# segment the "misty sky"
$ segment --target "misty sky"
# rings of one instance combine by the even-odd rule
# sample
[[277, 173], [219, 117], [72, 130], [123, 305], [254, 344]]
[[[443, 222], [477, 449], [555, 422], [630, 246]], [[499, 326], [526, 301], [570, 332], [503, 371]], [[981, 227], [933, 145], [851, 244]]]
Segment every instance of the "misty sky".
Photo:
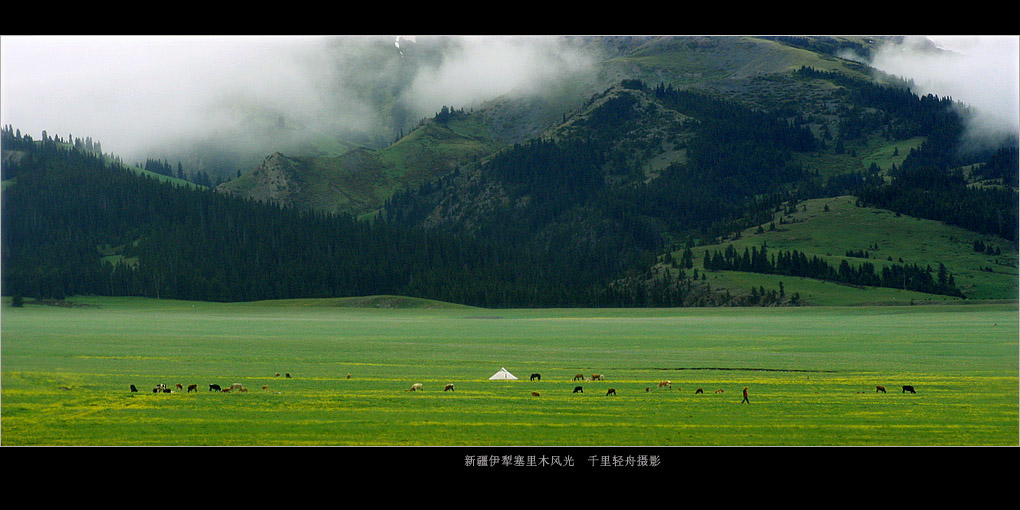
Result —
[[[252, 111], [280, 112], [312, 129], [340, 119], [359, 129], [377, 122], [366, 90], [349, 90], [341, 78], [337, 58], [371, 42], [387, 64], [397, 66], [402, 58], [394, 36], [346, 38], [345, 54], [336, 51], [331, 37], [253, 37], [3, 36], [0, 45], [0, 121], [36, 138], [45, 130], [51, 135], [89, 137], [102, 143], [104, 151], [119, 154], [131, 163], [147, 156], [144, 151], [158, 140], [214, 132], [244, 132]], [[446, 56], [433, 65], [416, 68], [410, 76], [404, 75], [400, 93], [407, 108], [424, 118], [445, 105], [462, 106], [492, 98], [536, 80], [548, 80], [591, 64], [581, 54], [569, 55], [546, 44], [549, 38], [455, 37]], [[957, 51], [952, 58], [937, 58], [914, 52], [907, 46], [880, 51], [872, 65], [887, 72], [915, 80], [919, 92], [948, 96], [982, 111], [987, 124], [1018, 131], [1018, 46], [1016, 37], [939, 38], [940, 43]], [[401, 40], [405, 49], [414, 39]]]

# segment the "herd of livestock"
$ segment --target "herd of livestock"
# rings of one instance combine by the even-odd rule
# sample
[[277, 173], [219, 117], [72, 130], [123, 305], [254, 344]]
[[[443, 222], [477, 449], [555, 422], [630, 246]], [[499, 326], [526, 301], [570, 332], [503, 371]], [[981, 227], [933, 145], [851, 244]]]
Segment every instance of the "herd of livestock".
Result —
[[[233, 392], [245, 393], [249, 390], [239, 383], [234, 383], [227, 387], [222, 387], [217, 384], [209, 384], [209, 391], [228, 393]], [[571, 382], [582, 381], [605, 381], [604, 375], [599, 374], [593, 374], [589, 376], [578, 374], [572, 378]], [[153, 388], [152, 393], [173, 393], [176, 391], [165, 384], [158, 384]], [[657, 388], [672, 389], [673, 383], [669, 380], [662, 380], [657, 383]], [[403, 391], [424, 391], [424, 384], [415, 382], [410, 388]], [[903, 385], [902, 393], [916, 394], [914, 387], [909, 385]], [[191, 384], [187, 386], [187, 393], [198, 392], [198, 384]], [[541, 381], [541, 374], [535, 373], [530, 375], [530, 381]], [[583, 393], [583, 386], [574, 386], [572, 393]], [[876, 393], [887, 393], [886, 388], [880, 385], [876, 387]], [[454, 384], [446, 384], [443, 391], [454, 391]], [[608, 388], [606, 395], [617, 395], [615, 388]], [[185, 387], [179, 383], [174, 386], [177, 391], [184, 391]], [[704, 394], [704, 389], [699, 387], [695, 390], [693, 394]], [[130, 387], [130, 392], [139, 392], [133, 383]], [[531, 395], [537, 397], [541, 395], [539, 391], [532, 391]], [[718, 389], [713, 392], [717, 394], [724, 393], [724, 389]], [[744, 387], [744, 399], [747, 400], [747, 388]], [[652, 392], [652, 387], [646, 387], [645, 392]], [[285, 378], [291, 378], [291, 373], [286, 373]], [[347, 374], [345, 379], [350, 379], [351, 375]], [[263, 385], [262, 389], [267, 390], [268, 386]], [[275, 376], [280, 377], [279, 372]], [[679, 392], [683, 390], [678, 387]]]

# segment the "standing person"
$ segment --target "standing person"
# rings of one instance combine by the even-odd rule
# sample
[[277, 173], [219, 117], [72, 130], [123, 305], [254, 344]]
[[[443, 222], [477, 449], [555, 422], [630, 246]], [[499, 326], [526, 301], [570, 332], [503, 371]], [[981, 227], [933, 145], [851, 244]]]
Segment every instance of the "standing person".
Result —
[[750, 404], [749, 403], [748, 395], [747, 391], [747, 387], [746, 386], [743, 390], [743, 399], [741, 402], [741, 404], [746, 403]]

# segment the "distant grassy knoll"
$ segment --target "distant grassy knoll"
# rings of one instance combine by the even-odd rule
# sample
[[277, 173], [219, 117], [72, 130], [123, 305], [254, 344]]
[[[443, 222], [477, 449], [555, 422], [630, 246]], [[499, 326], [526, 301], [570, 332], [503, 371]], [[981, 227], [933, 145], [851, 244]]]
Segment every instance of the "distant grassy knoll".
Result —
[[[317, 300], [226, 304], [125, 298], [72, 298], [73, 307], [40, 306], [2, 307], [2, 445], [655, 445], [1018, 445], [1018, 317], [1016, 304], [855, 307], [499, 310], [462, 307], [429, 308], [425, 302], [388, 297], [361, 300]], [[198, 384], [198, 392], [151, 393], [158, 384]], [[209, 384], [227, 385], [241, 382], [249, 392], [209, 392]], [[516, 381], [488, 381], [502, 366], [518, 377]], [[605, 381], [571, 381], [578, 374], [604, 374]], [[739, 403], [743, 387], [749, 387], [750, 405]], [[416, 381], [425, 385], [422, 392], [407, 391]], [[914, 385], [917, 394], [901, 393], [904, 384]], [[672, 380], [672, 387], [658, 388], [660, 380]], [[530, 373], [541, 373], [541, 381], [529, 381]]]

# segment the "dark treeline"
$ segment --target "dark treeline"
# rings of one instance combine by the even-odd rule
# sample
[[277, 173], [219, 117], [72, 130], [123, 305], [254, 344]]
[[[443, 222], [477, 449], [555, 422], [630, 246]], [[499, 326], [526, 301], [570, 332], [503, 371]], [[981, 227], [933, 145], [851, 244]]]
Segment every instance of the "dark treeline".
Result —
[[181, 162], [177, 163], [176, 168], [167, 161], [148, 158], [144, 164], [139, 166], [145, 170], [162, 175], [190, 181], [202, 186], [211, 187], [222, 183], [223, 179], [219, 177], [215, 183], [206, 171], [202, 170], [186, 173]]
[[770, 257], [766, 246], [746, 248], [741, 255], [730, 245], [723, 251], [717, 250], [711, 254], [705, 250], [703, 265], [708, 270], [728, 270], [812, 278], [852, 285], [885, 287], [909, 290], [926, 293], [964, 297], [963, 293], [956, 287], [954, 278], [941, 263], [937, 276], [933, 277], [929, 268], [922, 268], [915, 264], [889, 264], [877, 272], [873, 263], [866, 262], [854, 267], [843, 259], [837, 268], [818, 256], [807, 257], [804, 253], [795, 250], [778, 252]]
[[[956, 139], [962, 130], [962, 120], [954, 109], [952, 100], [931, 95], [917, 96], [907, 87], [878, 84], [852, 77], [836, 71], [821, 71], [805, 66], [796, 71], [797, 76], [828, 80], [844, 88], [849, 96], [849, 102], [859, 107], [854, 111], [844, 111], [841, 126], [849, 130], [848, 136], [859, 135], [864, 127], [882, 127], [886, 136], [891, 139], [902, 139], [920, 135], [940, 137], [952, 141], [950, 145], [957, 148]], [[874, 108], [876, 112], [866, 112], [863, 108]]]
[[1020, 180], [1020, 148], [1016, 147], [1010, 148], [1000, 148], [984, 163], [976, 166], [972, 171], [973, 174], [979, 176], [984, 179], [1001, 179], [1003, 185], [1014, 188], [1018, 188], [1018, 180]]
[[959, 171], [949, 171], [926, 167], [905, 168], [887, 185], [865, 188], [857, 192], [858, 198], [865, 204], [917, 217], [940, 221], [981, 233], [996, 235], [1014, 242], [1018, 241], [1018, 195], [1015, 189], [989, 187], [985, 188], [970, 186]]
[[[361, 222], [347, 216], [301, 211], [161, 182], [106, 163], [98, 156], [49, 142], [25, 143], [10, 130], [3, 130], [3, 147], [20, 147], [26, 151], [16, 184], [3, 190], [2, 228], [3, 293], [41, 298], [61, 298], [70, 294], [125, 295], [219, 301], [396, 294], [484, 306], [567, 306], [591, 303], [598, 292], [598, 275], [573, 270], [523, 250], [441, 232], [401, 226], [385, 222]], [[120, 247], [119, 256], [104, 262], [97, 251], [104, 247]]]

